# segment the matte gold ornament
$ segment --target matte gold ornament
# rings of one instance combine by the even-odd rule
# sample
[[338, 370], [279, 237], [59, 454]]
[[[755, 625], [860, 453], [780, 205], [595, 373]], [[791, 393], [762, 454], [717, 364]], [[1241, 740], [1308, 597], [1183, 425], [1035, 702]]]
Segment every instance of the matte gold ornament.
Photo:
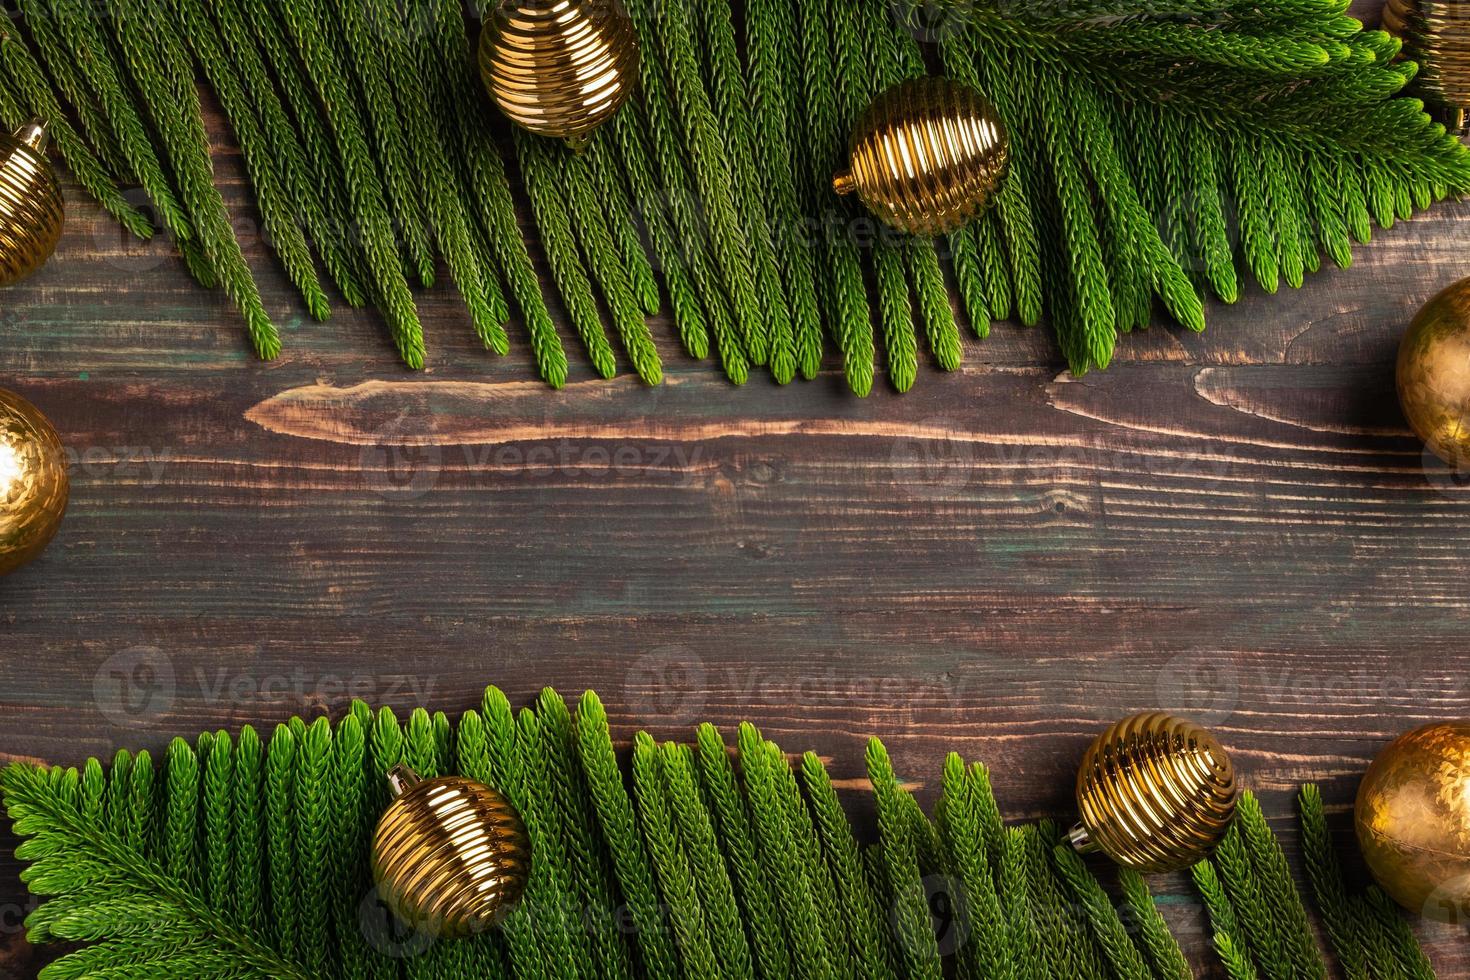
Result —
[[64, 221], [64, 200], [55, 172], [45, 155], [47, 136], [43, 122], [34, 119], [11, 135], [0, 134], [0, 286], [8, 286], [30, 276], [50, 258], [62, 233]]
[[627, 101], [637, 84], [640, 62], [637, 29], [618, 0], [500, 0], [484, 27], [479, 44], [479, 63], [483, 80], [493, 99], [511, 120], [535, 134], [581, 143]]
[[55, 429], [37, 408], [19, 395], [0, 389], [0, 575], [7, 574], [36, 558], [52, 540], [63, 518], [70, 497], [66, 455]]
[[521, 896], [529, 878], [531, 858], [529, 837], [518, 813], [503, 794], [483, 784], [457, 776], [424, 780], [402, 765], [388, 774], [395, 798], [376, 826], [373, 867], [379, 894], [397, 917], [423, 933], [442, 938], [460, 938], [482, 932], [500, 919]]
[[1160, 873], [1189, 867], [1209, 854], [1228, 829], [1233, 818], [1238, 791], [1231, 761], [1219, 742], [1202, 727], [1156, 711], [1132, 716], [1115, 724], [1096, 739], [1086, 753], [1078, 777], [1076, 793], [1081, 822], [1068, 836], [1074, 847], [1084, 853], [1101, 850], [1118, 863], [1143, 873]]
[[1355, 823], [1360, 848], [1375, 879], [1389, 895], [1409, 910], [1439, 921], [1458, 923], [1470, 922], [1470, 722], [1428, 724], [1396, 739], [1375, 758], [1359, 787], [1355, 809]]
[[1403, 54], [1421, 65], [1415, 84], [1428, 103], [1444, 112], [1448, 123], [1455, 132], [1467, 133], [1467, 113], [1470, 109], [1470, 0], [1388, 0], [1383, 13], [1383, 27], [1403, 42]]
[[948, 79], [928, 77], [904, 81], [881, 93], [856, 125], [851, 143], [849, 171], [834, 178], [834, 190], [843, 195], [856, 192], [867, 207], [885, 223], [902, 232], [930, 237], [955, 231], [988, 208], [1005, 179], [1010, 159], [1009, 136], [995, 108], [974, 88]]
[[1397, 388], [1403, 414], [1413, 430], [1435, 455], [1457, 470], [1470, 469], [1470, 278], [1448, 288], [1425, 305], [1413, 322], [1400, 344], [1396, 373]]

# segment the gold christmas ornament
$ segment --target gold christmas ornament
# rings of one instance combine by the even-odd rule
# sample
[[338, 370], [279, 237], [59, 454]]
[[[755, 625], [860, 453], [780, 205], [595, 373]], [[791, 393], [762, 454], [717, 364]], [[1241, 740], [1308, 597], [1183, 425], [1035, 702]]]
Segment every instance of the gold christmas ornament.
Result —
[[1467, 132], [1467, 113], [1470, 109], [1470, 0], [1388, 0], [1383, 13], [1383, 27], [1403, 43], [1403, 54], [1421, 65], [1415, 84], [1430, 104], [1446, 113], [1450, 127], [1461, 134]]
[[1110, 727], [1089, 747], [1079, 771], [1076, 793], [1081, 822], [1068, 837], [1078, 852], [1103, 851], [1117, 863], [1143, 873], [1160, 873], [1189, 867], [1208, 855], [1227, 831], [1234, 814], [1238, 790], [1230, 758], [1215, 738], [1202, 727], [1158, 712], [1134, 715]]
[[44, 123], [34, 120], [10, 135], [0, 134], [0, 286], [11, 285], [31, 275], [49, 259], [61, 235], [64, 222], [64, 200], [55, 172], [45, 155], [47, 136]]
[[61, 523], [69, 498], [69, 482], [65, 452], [54, 428], [38, 409], [19, 395], [0, 389], [0, 575], [6, 575], [37, 557], [51, 541]]
[[529, 877], [531, 857], [529, 838], [519, 815], [503, 794], [483, 784], [457, 776], [424, 780], [402, 765], [388, 774], [395, 798], [376, 826], [372, 867], [380, 896], [397, 917], [422, 932], [441, 938], [459, 938], [480, 933], [498, 921], [522, 895]]
[[479, 44], [479, 63], [483, 80], [493, 99], [511, 120], [535, 134], [581, 143], [626, 102], [637, 83], [640, 61], [637, 30], [619, 0], [500, 0], [484, 27]]
[[1411, 428], [1436, 456], [1458, 470], [1470, 469], [1470, 278], [1447, 288], [1422, 308], [1400, 344], [1395, 378], [1401, 406]]
[[834, 190], [844, 195], [856, 192], [867, 207], [886, 224], [905, 233], [930, 236], [952, 233], [988, 208], [1001, 186], [1010, 165], [1009, 135], [994, 107], [975, 89], [949, 79], [929, 77], [903, 81], [880, 94], [857, 124], [851, 141], [849, 170], [834, 179]]
[[1470, 920], [1470, 722], [1429, 724], [1399, 737], [1377, 756], [1361, 782], [1356, 800], [1355, 821], [1359, 846], [1373, 875], [1386, 892], [1407, 909], [1439, 921], [1463, 924]]

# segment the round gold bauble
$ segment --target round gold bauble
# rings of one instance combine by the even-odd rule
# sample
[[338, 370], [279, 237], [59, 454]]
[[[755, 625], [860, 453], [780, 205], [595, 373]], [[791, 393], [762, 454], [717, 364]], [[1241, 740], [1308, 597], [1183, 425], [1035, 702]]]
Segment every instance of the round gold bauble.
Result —
[[44, 125], [36, 119], [12, 134], [0, 134], [0, 286], [10, 285], [31, 275], [50, 258], [60, 238], [64, 223], [64, 200], [56, 174], [44, 153], [47, 138]]
[[1010, 156], [1009, 136], [995, 108], [975, 89], [945, 78], [927, 77], [902, 82], [881, 93], [858, 122], [851, 140], [849, 171], [834, 178], [834, 188], [840, 195], [856, 192], [867, 207], [884, 223], [904, 233], [929, 236], [951, 233], [984, 211], [993, 201], [1008, 172]]
[[69, 498], [69, 482], [65, 452], [55, 429], [38, 409], [19, 395], [0, 389], [0, 575], [7, 574], [37, 557], [53, 538], [62, 520]]
[[1134, 715], [1113, 725], [1092, 743], [1079, 770], [1076, 792], [1081, 822], [1068, 836], [1079, 852], [1103, 851], [1117, 863], [1143, 873], [1157, 873], [1187, 868], [1207, 856], [1227, 831], [1234, 814], [1238, 790], [1230, 757], [1208, 731], [1190, 722], [1158, 712]]
[[1435, 455], [1456, 469], [1470, 469], [1470, 278], [1448, 288], [1429, 302], [1415, 318], [1400, 345], [1396, 373], [1397, 390], [1405, 418], [1413, 430]]
[[1470, 0], [1388, 0], [1383, 13], [1383, 28], [1403, 42], [1403, 56], [1418, 62], [1420, 69], [1414, 84], [1426, 101], [1447, 113], [1450, 126], [1458, 132], [1466, 132], [1466, 113], [1470, 108]]
[[498, 921], [522, 895], [529, 877], [531, 860], [529, 837], [518, 813], [503, 794], [483, 784], [457, 776], [423, 780], [406, 767], [396, 767], [389, 775], [395, 798], [376, 825], [372, 866], [380, 897], [401, 921], [426, 934], [441, 938], [459, 938], [483, 932]]
[[1371, 764], [1357, 792], [1355, 822], [1359, 846], [1375, 879], [1386, 892], [1407, 909], [1436, 920], [1454, 923], [1470, 922], [1470, 722], [1430, 724], [1403, 735], [1383, 750]]
[[511, 120], [535, 134], [580, 142], [625, 104], [637, 83], [640, 61], [636, 28], [618, 0], [501, 0], [486, 22], [479, 44], [479, 62], [482, 78], [493, 99]]

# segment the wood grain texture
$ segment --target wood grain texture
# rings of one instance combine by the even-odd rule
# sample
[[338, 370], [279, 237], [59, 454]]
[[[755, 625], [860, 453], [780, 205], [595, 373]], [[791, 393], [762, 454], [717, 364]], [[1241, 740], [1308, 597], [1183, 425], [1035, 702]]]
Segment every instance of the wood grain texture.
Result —
[[[1424, 456], [1397, 413], [1391, 367], [1399, 335], [1419, 303], [1470, 269], [1463, 245], [1470, 205], [1448, 205], [1358, 251], [1357, 268], [1315, 276], [1303, 290], [1211, 309], [1211, 330], [1199, 337], [1163, 326], [1123, 340], [1111, 371], [1072, 379], [1047, 333], [1000, 324], [952, 376], [926, 369], [912, 395], [847, 396], [835, 363], [812, 384], [728, 386], [714, 367], [682, 358], [667, 320], [656, 325], [669, 383], [651, 391], [630, 377], [602, 383], [576, 358], [568, 390], [556, 395], [534, 381], [523, 338], [499, 361], [479, 350], [458, 299], [446, 285], [422, 296], [431, 365], [421, 376], [400, 369], [379, 321], [340, 307], [330, 324], [308, 324], [258, 241], [246, 250], [286, 338], [285, 356], [272, 365], [254, 362], [226, 299], [193, 286], [165, 241], [136, 247], [70, 187], [70, 224], [61, 251], [43, 274], [0, 297], [0, 382], [39, 403], [76, 453], [71, 513], [47, 556], [0, 584], [0, 757], [71, 763], [124, 746], [160, 750], [171, 736], [343, 709], [348, 699], [462, 711], [493, 681], [524, 704], [544, 685], [601, 691], [618, 735], [687, 736], [695, 720], [754, 721], [791, 751], [814, 748], [826, 757], [866, 833], [874, 822], [862, 784], [862, 739], [882, 734], [901, 773], [930, 800], [946, 750], [990, 762], [1007, 816], [1070, 819], [1073, 770], [1089, 738], [1122, 713], [1155, 706], [1190, 713], [1219, 732], [1295, 853], [1294, 788], [1320, 781], [1341, 831], [1363, 765], [1391, 736], [1426, 720], [1469, 716], [1470, 492]], [[0, 976], [32, 977], [41, 960], [19, 931], [26, 900], [8, 838], [0, 842]], [[1165, 879], [1169, 919], [1203, 968], [1209, 961], [1201, 912], [1183, 879]], [[1444, 976], [1470, 972], [1463, 932], [1422, 929]], [[221, 181], [243, 229], [253, 222], [230, 139], [217, 143]]]

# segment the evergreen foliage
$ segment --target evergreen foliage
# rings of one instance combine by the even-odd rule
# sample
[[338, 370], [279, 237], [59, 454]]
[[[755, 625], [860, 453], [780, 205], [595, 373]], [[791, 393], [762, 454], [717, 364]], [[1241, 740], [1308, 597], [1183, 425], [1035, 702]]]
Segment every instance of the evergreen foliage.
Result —
[[1392, 976], [1412, 980], [1434, 977], [1433, 971], [1394, 904], [1374, 885], [1363, 894], [1349, 894], [1334, 845], [1318, 787], [1303, 786], [1299, 796], [1303, 851], [1307, 875], [1322, 920], [1343, 974], [1350, 980], [1380, 976]]
[[[538, 373], [554, 387], [565, 383], [569, 367], [521, 230], [501, 148], [512, 146], [551, 279], [596, 375], [618, 371], [611, 333], [642, 380], [657, 385], [665, 372], [650, 323], [667, 293], [675, 331], [690, 357], [716, 356], [735, 383], [763, 364], [779, 384], [818, 373], [830, 337], [851, 390], [866, 395], [880, 367], [899, 391], [916, 383], [922, 343], [937, 366], [953, 371], [963, 356], [956, 306], [982, 339], [996, 320], [1049, 321], [1074, 372], [1107, 366], [1122, 334], [1151, 323], [1156, 305], [1189, 330], [1204, 329], [1207, 296], [1234, 303], [1250, 278], [1268, 292], [1301, 285], [1325, 257], [1350, 266], [1353, 245], [1442, 198], [1470, 192], [1470, 153], [1401, 91], [1416, 73], [1389, 36], [1345, 16], [1349, 0], [1268, 0], [1253, 4], [1165, 0], [1135, 9], [1106, 0], [1016, 4], [982, 0], [627, 0], [642, 47], [640, 93], [581, 153], [537, 137], [507, 135], [477, 80], [470, 49], [475, 30], [456, 0], [116, 0], [100, 18], [81, 0], [18, 0], [20, 19], [0, 25], [0, 120], [12, 128], [32, 113], [46, 117], [72, 176], [132, 233], [147, 238], [155, 229], [128, 189], [137, 184], [200, 282], [223, 287], [243, 312], [257, 352], [269, 358], [280, 346], [213, 183], [195, 76], [212, 91], [239, 143], [269, 242], [314, 319], [329, 313], [318, 264], [347, 303], [379, 308], [405, 364], [422, 367], [427, 351], [409, 280], [427, 286], [441, 256], [465, 301], [468, 323], [489, 351], [507, 353], [508, 299], [516, 302]], [[883, 86], [925, 72], [926, 61], [987, 94], [1000, 111], [1012, 140], [1013, 169], [989, 214], [941, 243], [898, 237], [830, 189], [855, 119]]]
[[[1056, 976], [1177, 980], [1191, 971], [1143, 879], [1124, 872], [1116, 899], [1049, 823], [1005, 828], [984, 766], [946, 759], [931, 822], [901, 781], [880, 741], [868, 744], [867, 765], [876, 805], [877, 843], [862, 846], [822, 760], [808, 752], [795, 763], [751, 725], [741, 726], [733, 753], [713, 726], [701, 726], [693, 747], [635, 735], [628, 766], [622, 766], [602, 704], [589, 692], [573, 710], [552, 690], [520, 713], [493, 687], [459, 722], [418, 709], [405, 719], [354, 702], [339, 721], [290, 719], [264, 743], [252, 728], [172, 742], [157, 769], [148, 753], [119, 753], [108, 768], [93, 758], [78, 769], [12, 764], [0, 778], [28, 888], [44, 900], [26, 920], [30, 940], [76, 944], [41, 973], [42, 978], [534, 978], [889, 978], [921, 976], [1037, 980]], [[427, 777], [455, 771], [497, 787], [519, 808], [533, 841], [532, 880], [524, 900], [499, 928], [472, 940], [441, 943], [397, 929], [374, 902], [369, 860], [375, 817], [387, 803], [385, 772], [403, 762]], [[1227, 847], [1195, 870], [1225, 972], [1236, 978], [1319, 975], [1322, 959], [1277, 841], [1249, 797]], [[1379, 892], [1351, 896], [1343, 884], [1315, 787], [1301, 796], [1306, 871], [1337, 955], [1349, 976], [1425, 978], [1434, 974], [1403, 918]]]

